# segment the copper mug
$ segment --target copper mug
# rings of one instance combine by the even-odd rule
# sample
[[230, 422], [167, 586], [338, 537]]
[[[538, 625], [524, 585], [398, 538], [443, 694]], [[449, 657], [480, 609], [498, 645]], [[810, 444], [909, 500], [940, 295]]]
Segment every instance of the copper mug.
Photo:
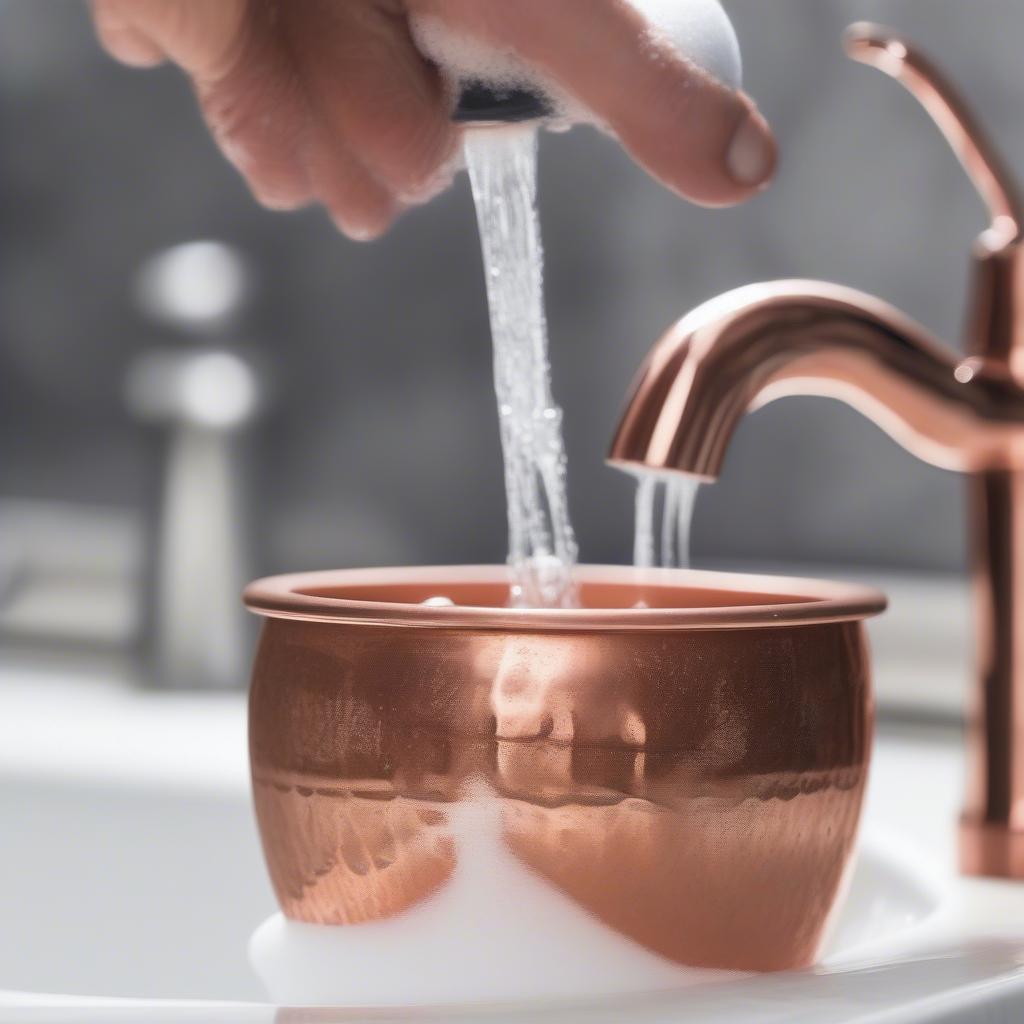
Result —
[[[673, 962], [719, 968], [779, 971], [813, 963], [850, 862], [865, 786], [871, 745], [872, 697], [863, 619], [885, 607], [881, 593], [846, 584], [692, 571], [589, 566], [578, 569], [581, 609], [536, 610], [505, 607], [510, 576], [504, 567], [400, 568], [308, 573], [264, 579], [246, 589], [246, 605], [265, 618], [253, 675], [250, 704], [250, 751], [256, 814], [270, 876], [283, 913], [293, 920], [347, 926], [399, 914], [446, 886], [460, 855], [459, 804], [484, 798], [495, 813], [468, 820], [493, 821], [505, 850], [606, 926]], [[422, 602], [440, 594], [452, 600], [451, 606]]]

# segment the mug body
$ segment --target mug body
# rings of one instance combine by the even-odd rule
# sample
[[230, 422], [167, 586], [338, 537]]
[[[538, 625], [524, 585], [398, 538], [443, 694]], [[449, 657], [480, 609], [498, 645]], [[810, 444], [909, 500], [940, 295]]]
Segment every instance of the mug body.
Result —
[[[265, 618], [253, 674], [250, 702], [250, 749], [255, 810], [270, 875], [283, 913], [294, 920], [347, 927], [398, 915], [444, 890], [466, 857], [495, 856], [494, 885], [503, 884], [499, 860], [508, 857], [623, 937], [678, 964], [773, 971], [813, 963], [851, 858], [868, 770], [872, 710], [869, 663], [862, 620], [885, 605], [877, 592], [839, 584], [675, 570], [580, 567], [580, 610], [505, 609], [509, 575], [502, 566], [341, 571], [272, 578], [250, 585], [245, 600]], [[441, 594], [455, 605], [421, 604]]]

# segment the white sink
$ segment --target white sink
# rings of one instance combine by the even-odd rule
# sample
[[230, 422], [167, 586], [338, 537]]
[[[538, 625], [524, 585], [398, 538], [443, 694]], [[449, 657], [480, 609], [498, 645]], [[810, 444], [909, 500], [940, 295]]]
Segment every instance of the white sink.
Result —
[[0, 869], [0, 988], [93, 995], [257, 999], [263, 994], [247, 963], [244, 938], [275, 906], [260, 852], [247, 790], [244, 704], [240, 695], [172, 695], [138, 692], [102, 677], [66, 680], [52, 669], [36, 671], [23, 666], [0, 674]]
[[132, 787], [119, 788], [0, 778], [0, 819], [4, 824], [0, 889], [0, 987], [95, 995], [126, 994], [149, 997], [261, 999], [262, 989], [246, 963], [245, 937], [274, 908], [247, 802], [238, 796]]
[[[0, 1020], [302, 1020], [267, 1004], [244, 956], [248, 935], [274, 908], [251, 816], [246, 776], [244, 703], [240, 695], [207, 696], [138, 693], [100, 672], [90, 679], [23, 664], [0, 667], [0, 921]], [[1024, 885], [957, 878], [954, 872], [954, 817], [959, 803], [961, 758], [956, 736], [939, 732], [896, 735], [883, 731], [878, 741], [861, 848], [849, 893], [820, 966], [812, 971], [764, 976], [706, 975], [684, 990], [588, 1006], [469, 1012], [471, 1019], [551, 1021], [745, 1021], [812, 1022], [954, 1020], [961, 1007], [999, 1006], [987, 1020], [1024, 1019]], [[371, 1019], [451, 1019], [453, 1011], [376, 1013]], [[338, 1011], [316, 1021], [369, 1019], [357, 1011]]]

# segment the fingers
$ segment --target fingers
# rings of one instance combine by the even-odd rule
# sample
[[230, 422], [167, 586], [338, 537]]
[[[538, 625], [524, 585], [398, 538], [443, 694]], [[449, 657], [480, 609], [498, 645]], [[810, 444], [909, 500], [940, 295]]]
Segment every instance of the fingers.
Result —
[[307, 120], [296, 97], [287, 66], [276, 47], [267, 45], [267, 36], [260, 21], [249, 22], [245, 0], [93, 0], [93, 14], [100, 41], [116, 59], [135, 66], [152, 66], [169, 57], [190, 74], [209, 127], [224, 154], [244, 174], [257, 198], [273, 208], [292, 208], [311, 200], [307, 176], [301, 163], [298, 136]]
[[368, 171], [356, 155], [334, 139], [323, 137], [310, 153], [308, 168], [314, 192], [327, 209], [336, 226], [351, 239], [358, 241], [370, 241], [384, 233], [401, 210], [402, 205], [396, 196]]
[[413, 201], [428, 193], [457, 145], [457, 135], [450, 121], [449, 104], [436, 71], [427, 64], [412, 42], [403, 5], [395, 3], [337, 2], [333, 0], [304, 0], [300, 10], [293, 10], [287, 20], [291, 50], [302, 58], [299, 67], [311, 107], [328, 135], [344, 140], [368, 170], [401, 201]]
[[267, 35], [254, 35], [248, 53], [224, 79], [197, 87], [200, 104], [212, 133], [226, 156], [246, 178], [257, 200], [272, 209], [293, 209], [316, 200], [324, 204], [339, 229], [355, 240], [367, 240], [381, 235], [399, 210], [397, 198], [368, 171], [342, 138], [328, 129], [308, 98], [298, 74]]
[[644, 18], [624, 0], [590, 0], [582, 18], [579, 3], [552, 3], [548, 0], [518, 0], [514, 5], [500, 0], [409, 0], [414, 7], [494, 45], [509, 47], [575, 97], [612, 131], [634, 158], [659, 180], [687, 198], [710, 206], [740, 202], [765, 185], [774, 171], [777, 151], [769, 128], [748, 97], [733, 92], [649, 34]]
[[311, 202], [315, 196], [305, 162], [311, 136], [310, 115], [305, 96], [288, 55], [275, 37], [265, 7], [257, 4], [247, 22], [240, 41], [229, 45], [234, 57], [215, 75], [193, 77], [199, 103], [212, 134], [229, 161], [244, 175], [258, 200], [272, 209], [292, 209]]
[[767, 124], [747, 97], [733, 92], [650, 36], [642, 17], [624, 0], [589, 0], [582, 18], [579, 4], [532, 0], [327, 0], [92, 0], [98, 35], [106, 48], [124, 63], [147, 67], [169, 57], [191, 75], [215, 138], [263, 203], [287, 209], [319, 198], [341, 228], [356, 238], [377, 235], [407, 203], [424, 200], [445, 185], [459, 137], [449, 120], [449, 103], [436, 72], [417, 52], [407, 28], [406, 7], [437, 16], [454, 28], [503, 48], [510, 48], [589, 108], [650, 173], [689, 199], [711, 205], [737, 203], [765, 185], [775, 168], [775, 145]]
[[457, 134], [449, 122], [449, 105], [435, 70], [423, 59], [411, 41], [404, 6], [397, 0], [177, 0], [92, 0], [97, 32], [104, 46], [120, 61], [146, 67], [170, 58], [192, 77], [202, 111], [221, 150], [245, 177], [258, 200], [274, 209], [293, 208], [315, 200], [323, 203], [341, 230], [359, 240], [379, 236], [408, 203], [425, 200], [447, 181], [446, 168], [457, 144]]
[[131, 9], [125, 10], [123, 4], [109, 0], [93, 0], [92, 5], [95, 28], [101, 43], [110, 54], [121, 62], [134, 67], [152, 67], [162, 63], [165, 58], [163, 51], [133, 22]]
[[263, 102], [267, 93], [268, 79], [240, 72], [216, 84], [197, 86], [197, 96], [211, 133], [225, 156], [246, 179], [255, 197], [268, 208], [281, 210], [297, 208], [312, 201], [314, 196], [304, 158], [308, 117], [302, 106], [282, 94], [281, 82], [272, 83], [276, 94], [273, 101]]
[[249, 0], [93, 0], [94, 19], [101, 41], [114, 57], [129, 64], [149, 66], [165, 59], [171, 59], [192, 75], [202, 79], [218, 77], [231, 62], [234, 50], [243, 42]]

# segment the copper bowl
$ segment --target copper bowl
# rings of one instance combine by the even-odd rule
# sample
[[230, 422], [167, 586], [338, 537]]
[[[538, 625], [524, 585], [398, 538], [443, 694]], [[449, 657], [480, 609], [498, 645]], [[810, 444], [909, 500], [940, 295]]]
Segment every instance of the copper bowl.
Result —
[[[813, 963], [850, 859], [868, 770], [872, 714], [869, 662], [862, 619], [884, 609], [884, 596], [862, 587], [806, 580], [673, 570], [583, 566], [578, 573], [583, 609], [509, 609], [507, 570], [488, 567], [375, 569], [297, 574], [256, 581], [245, 592], [247, 607], [266, 617], [254, 669], [250, 705], [250, 751], [256, 814], [272, 883], [285, 916], [301, 921], [348, 926], [398, 914], [445, 886], [466, 838], [457, 834], [453, 804], [486, 793], [501, 840], [522, 863], [618, 933], [677, 963], [771, 971]], [[456, 606], [423, 605], [434, 594], [450, 597]]]

